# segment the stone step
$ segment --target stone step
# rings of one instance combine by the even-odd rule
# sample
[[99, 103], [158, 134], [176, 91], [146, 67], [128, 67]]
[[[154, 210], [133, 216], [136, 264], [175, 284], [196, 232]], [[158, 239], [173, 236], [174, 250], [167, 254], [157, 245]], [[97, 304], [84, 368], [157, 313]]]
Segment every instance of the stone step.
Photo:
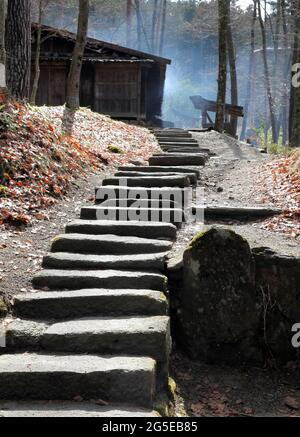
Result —
[[120, 166], [119, 168], [118, 166], [118, 171], [131, 172], [129, 171], [135, 172], [135, 171], [148, 173], [159, 172], [163, 173], [164, 172], [168, 172], [166, 173], [173, 172], [186, 174], [195, 174], [198, 179], [200, 176], [200, 170], [194, 167], [181, 167], [177, 166], [177, 167], [155, 166]]
[[183, 148], [186, 147], [191, 147], [191, 148], [195, 147], [195, 148], [199, 147], [199, 146], [198, 142], [192, 140], [190, 141], [182, 142], [180, 143], [164, 141], [159, 141], [159, 145], [161, 146], [174, 147], [178, 146], [179, 143], [181, 145], [179, 146]]
[[80, 220], [74, 220], [66, 226], [66, 233], [73, 233], [99, 235], [106, 234], [124, 236], [132, 236], [144, 238], [161, 239], [169, 239], [174, 240], [176, 239], [177, 229], [174, 225], [160, 222], [149, 222], [147, 223], [138, 221], [136, 222], [130, 221], [120, 222], [110, 221]]
[[196, 150], [180, 150], [168, 151], [164, 151], [153, 154], [153, 157], [166, 156], [181, 156], [185, 155], [189, 156], [195, 154], [193, 155], [197, 155], [208, 156], [208, 155], [199, 150], [195, 149]]
[[[248, 207], [226, 206], [205, 206], [204, 211], [205, 218], [234, 219], [241, 220], [245, 220], [253, 218], [259, 218], [268, 217], [281, 214], [282, 210], [277, 208], [259, 207]], [[193, 212], [195, 213], [199, 207], [194, 207]]]
[[[189, 146], [190, 147], [172, 146], [165, 146], [161, 145], [160, 148], [162, 152], [175, 153], [178, 151], [187, 151], [188, 154], [189, 152], [190, 151], [195, 152], [202, 151], [203, 154], [207, 154], [209, 151], [206, 149], [201, 148], [198, 146], [193, 147]], [[175, 152], [170, 152], [173, 151]]]
[[106, 289], [80, 289], [82, 290], [64, 291], [38, 292], [34, 293], [23, 293], [14, 297], [14, 314], [19, 317], [38, 320], [46, 319], [61, 320], [82, 317], [105, 316], [123, 316], [146, 315], [167, 315], [168, 306], [166, 298], [162, 292], [153, 290], [138, 290], [122, 289], [118, 290]]
[[[131, 171], [119, 171], [114, 175], [117, 177], [144, 177], [149, 176], [149, 172], [141, 172], [135, 171], [137, 172]], [[159, 173], [157, 172], [153, 172], [152, 171], [151, 176], [157, 177], [172, 176], [177, 176], [181, 174], [182, 173], [170, 172], [163, 172]], [[197, 176], [193, 173], [187, 173], [186, 171], [185, 176], [189, 178], [191, 184], [195, 185], [197, 182]]]
[[180, 138], [186, 138], [190, 139], [193, 138], [191, 134], [186, 131], [182, 130], [182, 131], [173, 132], [169, 131], [163, 132], [165, 131], [160, 131], [154, 132], [155, 137], [158, 138], [165, 137], [172, 138], [172, 141], [174, 137], [175, 139]]
[[16, 319], [8, 323], [6, 332], [7, 346], [7, 351], [16, 350], [41, 350], [54, 352], [87, 353], [105, 355], [113, 355], [150, 356], [158, 362], [163, 362], [167, 363], [170, 351], [170, 318], [165, 315], [156, 315], [152, 316], [142, 315], [136, 316], [102, 317], [98, 316], [87, 318], [82, 318], [56, 322], [40, 322], [29, 320]]
[[87, 271], [81, 270], [72, 271], [56, 270], [41, 270], [33, 279], [33, 286], [38, 289], [53, 290], [70, 290], [103, 288], [112, 289], [148, 289], [162, 291], [166, 291], [167, 281], [166, 277], [159, 273], [131, 271], [115, 270]]
[[101, 205], [101, 207], [110, 208], [147, 208], [145, 209], [153, 208], [164, 209], [169, 208], [173, 209], [180, 208], [182, 209], [182, 205], [176, 202], [169, 200], [163, 200], [159, 199], [155, 200], [131, 199], [130, 198], [124, 199], [117, 199], [112, 200], [108, 200], [101, 202], [95, 202], [96, 205]]
[[158, 135], [155, 135], [159, 143], [161, 142], [165, 142], [169, 143], [169, 142], [173, 143], [177, 143], [192, 142], [198, 144], [198, 141], [194, 140], [191, 134], [187, 134], [178, 136], [172, 135], [168, 136], [160, 134], [156, 134]]
[[180, 199], [188, 193], [189, 193], [189, 188], [169, 187], [154, 187], [128, 187], [116, 185], [114, 186], [104, 186], [96, 187], [95, 190], [96, 201], [112, 200], [115, 199], [120, 198], [124, 199], [128, 198], [133, 199], [137, 198], [146, 199], [156, 199], [161, 198], [165, 200], [173, 200], [181, 203], [179, 199]]
[[189, 150], [196, 151], [201, 150], [205, 152], [203, 153], [207, 153], [210, 151], [206, 148], [201, 148], [198, 144], [187, 146], [183, 146], [180, 144], [168, 145], [164, 145], [160, 144], [160, 149], [164, 151], [171, 150], [171, 149], [176, 151], [177, 150]]
[[170, 251], [173, 243], [168, 240], [150, 239], [130, 236], [102, 235], [67, 234], [63, 234], [54, 239], [51, 246], [51, 252], [67, 252], [77, 254], [115, 255], [125, 255], [158, 253]]
[[178, 187], [182, 188], [190, 186], [190, 181], [185, 175], [181, 176], [160, 176], [156, 177], [151, 175], [152, 176], [138, 177], [134, 177], [130, 176], [125, 178], [117, 177], [108, 178], [103, 181], [103, 186], [125, 185], [129, 187]]
[[93, 402], [89, 402], [53, 401], [36, 401], [26, 402], [22, 401], [16, 402], [9, 401], [11, 402], [0, 402], [0, 417], [47, 417], [52, 418], [75, 417], [73, 418], [82, 417], [160, 417], [160, 415], [155, 411], [123, 405], [100, 406]]
[[43, 257], [43, 267], [50, 269], [92, 269], [94, 270], [107, 269], [142, 270], [154, 270], [165, 271], [165, 260], [167, 253], [152, 253], [150, 254], [146, 253], [131, 255], [91, 255], [76, 253], [58, 253], [51, 253]]
[[[209, 156], [215, 156], [215, 154], [211, 152], [207, 149], [193, 148], [184, 148], [186, 149], [180, 148], [171, 148], [163, 149], [162, 147], [162, 149], [164, 153], [160, 153], [160, 156], [162, 154], [168, 153], [171, 154], [190, 154], [194, 153], [199, 154], [206, 154]], [[156, 156], [159, 155], [159, 154], [155, 154], [152, 156]]]
[[146, 316], [142, 317], [117, 317], [113, 318], [101, 317], [60, 322], [52, 325], [46, 329], [41, 338], [41, 345], [44, 350], [50, 351], [78, 353], [87, 353], [105, 355], [118, 355], [149, 356], [153, 358], [158, 362], [168, 362], [170, 350], [170, 321], [168, 316]]
[[0, 398], [7, 400], [72, 400], [79, 395], [84, 399], [101, 399], [105, 401], [119, 403], [125, 400], [128, 404], [141, 406], [147, 408], [153, 408], [153, 398], [155, 391], [155, 361], [147, 357], [116, 357], [88, 355], [71, 355], [24, 353], [20, 354], [12, 354], [0, 355]]
[[199, 154], [189, 155], [173, 155], [171, 154], [169, 155], [153, 157], [150, 158], [149, 161], [150, 166], [174, 166], [193, 165], [204, 166], [207, 160], [207, 156]]
[[180, 227], [185, 220], [185, 216], [182, 209], [172, 208], [148, 208], [123, 207], [110, 207], [95, 206], [91, 207], [83, 207], [81, 210], [81, 218], [91, 220], [100, 220], [102, 221], [106, 219], [111, 220], [117, 220], [126, 221], [126, 218], [130, 223], [131, 219], [135, 221], [139, 220], [145, 223], [153, 222], [172, 223], [179, 227]]

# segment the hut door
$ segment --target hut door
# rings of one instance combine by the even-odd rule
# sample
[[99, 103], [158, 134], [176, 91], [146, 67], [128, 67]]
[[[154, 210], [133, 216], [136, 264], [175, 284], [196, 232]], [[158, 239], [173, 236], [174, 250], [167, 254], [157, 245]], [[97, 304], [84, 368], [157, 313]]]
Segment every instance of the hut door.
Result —
[[128, 68], [128, 66], [118, 66], [114, 67], [101, 65], [96, 67], [95, 94], [95, 108], [97, 112], [110, 115], [117, 118], [138, 118], [140, 109], [140, 98], [141, 94], [140, 89], [141, 86], [139, 78], [140, 78], [139, 69], [135, 68]]
[[[39, 105], [55, 106], [64, 105], [66, 98], [66, 86], [67, 70], [65, 66], [54, 66], [50, 64], [48, 65], [42, 65], [41, 67], [40, 78], [36, 102], [38, 106]], [[33, 73], [32, 75], [31, 75], [33, 80]]]

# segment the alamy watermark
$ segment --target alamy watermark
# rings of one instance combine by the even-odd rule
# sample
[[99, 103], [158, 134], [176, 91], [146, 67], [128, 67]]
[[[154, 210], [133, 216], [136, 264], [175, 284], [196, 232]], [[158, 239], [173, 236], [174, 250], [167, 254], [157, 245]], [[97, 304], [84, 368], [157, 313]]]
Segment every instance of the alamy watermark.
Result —
[[0, 63], [0, 88], [5, 88], [6, 86], [5, 68], [4, 64]]
[[0, 320], [0, 348], [5, 348], [6, 346], [6, 326], [3, 321], [2, 323]]
[[295, 323], [292, 328], [292, 332], [295, 333], [292, 338], [292, 346], [295, 348], [299, 348], [300, 346], [300, 323]]
[[177, 223], [190, 222], [204, 223], [204, 189], [183, 188], [176, 187], [160, 188], [129, 187], [126, 178], [121, 178], [118, 186], [114, 187], [108, 186], [103, 186], [97, 189], [96, 194], [96, 201], [99, 205], [96, 212], [96, 216], [97, 220], [158, 222], [166, 222]]
[[293, 75], [292, 78], [292, 83], [293, 87], [298, 88], [300, 87], [300, 63], [297, 63], [292, 66], [292, 71]]

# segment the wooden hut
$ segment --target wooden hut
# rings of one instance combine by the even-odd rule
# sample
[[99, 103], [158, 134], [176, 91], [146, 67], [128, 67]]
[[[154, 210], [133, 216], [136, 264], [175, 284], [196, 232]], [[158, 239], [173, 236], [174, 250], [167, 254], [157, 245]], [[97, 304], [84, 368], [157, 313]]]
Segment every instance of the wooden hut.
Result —
[[[92, 38], [88, 38], [84, 55], [81, 79], [80, 100], [81, 106], [89, 107], [94, 111], [112, 116], [117, 119], [157, 121], [161, 113], [166, 71], [167, 65], [172, 62], [167, 59]], [[66, 98], [66, 83], [76, 37], [73, 33], [43, 25], [40, 61], [41, 72], [36, 104], [53, 106], [64, 105]], [[32, 24], [32, 67], [34, 63], [36, 49], [37, 24]]]

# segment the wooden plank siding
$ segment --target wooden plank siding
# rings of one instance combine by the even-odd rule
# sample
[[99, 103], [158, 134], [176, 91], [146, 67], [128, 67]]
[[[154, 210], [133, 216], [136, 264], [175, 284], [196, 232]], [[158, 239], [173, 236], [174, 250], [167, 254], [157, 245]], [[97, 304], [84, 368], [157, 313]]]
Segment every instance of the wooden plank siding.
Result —
[[[66, 83], [68, 71], [69, 67], [64, 63], [60, 63], [56, 64], [50, 63], [52, 64], [41, 64], [40, 69], [40, 77], [39, 84], [36, 101], [37, 105], [57, 106], [65, 104], [66, 99]], [[33, 81], [33, 72], [31, 75], [31, 81]]]
[[95, 110], [98, 112], [109, 115], [116, 118], [133, 118], [140, 119], [145, 112], [145, 110], [141, 105], [142, 83], [141, 67], [137, 66], [117, 65], [113, 66], [100, 64], [95, 66], [95, 82], [94, 80]]

